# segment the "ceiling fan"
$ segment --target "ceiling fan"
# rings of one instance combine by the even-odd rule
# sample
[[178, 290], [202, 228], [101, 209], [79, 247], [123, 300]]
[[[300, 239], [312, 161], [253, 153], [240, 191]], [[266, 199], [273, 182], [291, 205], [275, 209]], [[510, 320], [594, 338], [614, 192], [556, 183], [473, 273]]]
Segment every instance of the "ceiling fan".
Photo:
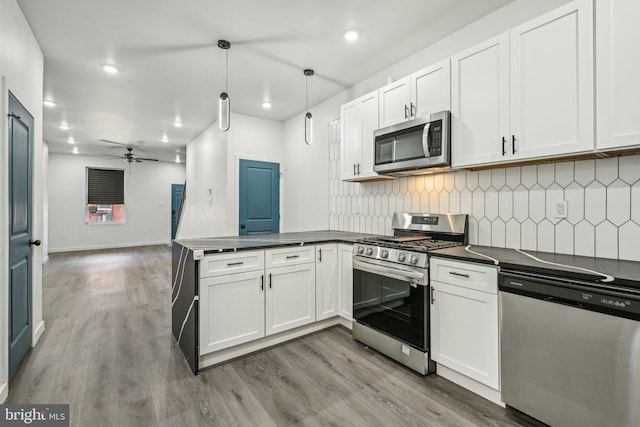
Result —
[[[107, 156], [111, 159], [122, 159], [126, 163], [131, 164], [135, 162], [140, 163], [144, 161], [153, 161], [157, 163], [158, 159], [140, 157], [133, 153], [134, 146], [140, 151], [146, 151], [139, 146], [143, 143], [139, 141], [132, 144], [126, 144], [114, 141], [102, 139], [101, 141], [107, 143], [114, 144], [125, 147], [127, 151], [121, 156]], [[116, 147], [110, 147], [113, 148], [118, 148]]]

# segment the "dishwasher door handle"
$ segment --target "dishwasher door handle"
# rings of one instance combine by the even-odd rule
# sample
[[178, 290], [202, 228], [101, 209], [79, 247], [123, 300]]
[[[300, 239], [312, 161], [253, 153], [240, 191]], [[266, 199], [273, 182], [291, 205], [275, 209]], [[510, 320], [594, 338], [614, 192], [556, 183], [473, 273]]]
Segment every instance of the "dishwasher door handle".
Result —
[[584, 306], [578, 302], [568, 301], [554, 297], [550, 296], [544, 299], [545, 302], [550, 302], [554, 303], [568, 306], [581, 309], [584, 309]]

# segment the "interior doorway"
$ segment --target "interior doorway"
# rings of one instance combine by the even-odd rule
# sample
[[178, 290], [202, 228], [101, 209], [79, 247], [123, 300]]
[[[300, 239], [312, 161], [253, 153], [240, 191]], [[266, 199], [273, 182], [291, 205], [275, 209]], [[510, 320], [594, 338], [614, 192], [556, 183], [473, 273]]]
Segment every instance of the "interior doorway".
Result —
[[279, 209], [280, 201], [279, 196], [280, 165], [277, 163], [240, 159], [239, 164], [239, 235], [279, 233]]

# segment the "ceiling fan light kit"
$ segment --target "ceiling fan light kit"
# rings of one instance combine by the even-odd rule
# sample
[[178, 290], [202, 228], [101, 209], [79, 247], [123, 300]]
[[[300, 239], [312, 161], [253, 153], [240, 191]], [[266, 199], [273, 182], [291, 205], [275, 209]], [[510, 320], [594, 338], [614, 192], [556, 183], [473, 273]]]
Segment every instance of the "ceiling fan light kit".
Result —
[[308, 103], [308, 78], [314, 75], [314, 69], [304, 69], [305, 81], [305, 110], [306, 112], [304, 118], [304, 138], [306, 144], [311, 145], [312, 143], [313, 125], [313, 121], [312, 114], [309, 110]]
[[230, 127], [230, 98], [228, 94], [228, 51], [230, 48], [230, 42], [223, 40], [218, 40], [218, 47], [225, 51], [225, 90], [220, 94], [219, 99], [219, 118], [218, 116], [219, 129], [222, 131], [228, 131]]

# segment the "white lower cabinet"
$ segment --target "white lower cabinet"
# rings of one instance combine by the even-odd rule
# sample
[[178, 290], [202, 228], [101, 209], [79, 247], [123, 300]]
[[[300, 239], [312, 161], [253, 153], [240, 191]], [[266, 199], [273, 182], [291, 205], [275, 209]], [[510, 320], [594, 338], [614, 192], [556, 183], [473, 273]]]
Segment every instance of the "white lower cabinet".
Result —
[[[447, 260], [433, 257], [430, 264], [432, 293], [431, 304], [431, 357], [438, 363], [495, 390], [499, 390], [499, 335], [497, 281], [497, 267]], [[484, 283], [477, 282], [480, 277]], [[447, 280], [447, 276], [451, 276], [451, 280]]]
[[316, 245], [316, 320], [321, 320], [338, 315], [339, 286], [338, 263], [338, 245], [334, 243], [332, 244]]
[[339, 315], [348, 320], [353, 320], [353, 266], [352, 259], [353, 245], [343, 244], [338, 244], [338, 251], [339, 254], [338, 259], [339, 283], [340, 292], [339, 293]]
[[265, 334], [270, 335], [310, 323], [315, 321], [315, 262], [296, 265], [266, 269], [267, 285], [265, 301]]
[[265, 336], [264, 312], [265, 308], [264, 299], [264, 270], [205, 278], [200, 280], [200, 354], [205, 354], [261, 338]]

